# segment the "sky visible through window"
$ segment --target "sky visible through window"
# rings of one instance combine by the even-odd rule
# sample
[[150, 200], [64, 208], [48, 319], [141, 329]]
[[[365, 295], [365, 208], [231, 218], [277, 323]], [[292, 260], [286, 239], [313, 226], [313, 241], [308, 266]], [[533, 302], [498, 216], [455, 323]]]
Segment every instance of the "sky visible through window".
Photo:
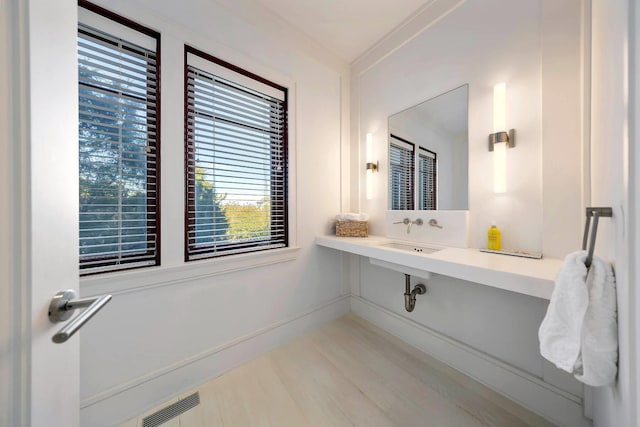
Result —
[[[226, 195], [226, 202], [253, 203], [263, 202], [270, 194], [270, 138], [256, 131], [251, 131], [232, 125], [224, 123], [218, 123], [196, 117], [195, 136], [196, 158], [196, 164], [200, 166], [206, 166], [207, 172], [202, 177], [216, 187], [217, 191]], [[252, 147], [253, 153], [258, 159], [248, 160], [244, 149], [240, 147], [248, 137], [263, 147]], [[262, 180], [256, 180], [256, 168], [264, 173]], [[217, 143], [215, 149], [211, 150], [210, 146], [215, 134]], [[239, 148], [234, 148], [234, 143], [238, 144]]]
[[[274, 139], [279, 131], [274, 120], [273, 102], [253, 90], [197, 69], [191, 68], [193, 121], [192, 128], [195, 167], [196, 171], [195, 200], [195, 228], [193, 232], [196, 245], [204, 246], [218, 243], [269, 240], [271, 236], [271, 201], [274, 188], [272, 178], [275, 168], [282, 172], [282, 166], [274, 162]], [[206, 191], [215, 191], [214, 196], [208, 196]]]

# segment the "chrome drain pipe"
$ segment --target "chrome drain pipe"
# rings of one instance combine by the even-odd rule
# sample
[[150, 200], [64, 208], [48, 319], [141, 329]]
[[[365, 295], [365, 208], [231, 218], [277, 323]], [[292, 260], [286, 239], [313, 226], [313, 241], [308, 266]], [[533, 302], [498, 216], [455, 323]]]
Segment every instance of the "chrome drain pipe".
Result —
[[405, 291], [404, 295], [405, 301], [405, 308], [407, 312], [411, 312], [415, 309], [416, 297], [417, 295], [421, 295], [426, 293], [426, 286], [423, 284], [417, 284], [413, 290], [411, 290], [410, 280], [411, 276], [409, 274], [405, 274]]

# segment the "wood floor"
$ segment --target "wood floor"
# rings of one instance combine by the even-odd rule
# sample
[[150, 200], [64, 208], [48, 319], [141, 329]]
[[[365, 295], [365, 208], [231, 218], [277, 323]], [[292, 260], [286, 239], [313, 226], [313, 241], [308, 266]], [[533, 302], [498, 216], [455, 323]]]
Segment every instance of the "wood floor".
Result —
[[[507, 427], [534, 426], [551, 426], [545, 420], [361, 319], [349, 314], [274, 350], [195, 389], [200, 393], [201, 404], [164, 424], [163, 427], [258, 426], [298, 427], [307, 426], [419, 426], [430, 427], [503, 426]], [[174, 401], [170, 401], [142, 416], [124, 423], [120, 427], [141, 427], [143, 418]]]

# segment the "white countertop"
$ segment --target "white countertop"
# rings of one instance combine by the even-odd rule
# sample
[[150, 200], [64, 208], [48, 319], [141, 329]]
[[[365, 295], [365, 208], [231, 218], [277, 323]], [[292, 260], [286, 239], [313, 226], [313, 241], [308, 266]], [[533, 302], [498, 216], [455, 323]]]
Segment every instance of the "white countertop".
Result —
[[[562, 264], [562, 260], [553, 258], [533, 259], [481, 252], [477, 249], [468, 249], [448, 247], [432, 253], [416, 253], [380, 246], [396, 240], [375, 236], [359, 238], [328, 236], [320, 236], [316, 238], [316, 243], [321, 246], [401, 265], [414, 269], [452, 277], [506, 290], [549, 300], [553, 291], [555, 278]], [[423, 246], [432, 246], [428, 244], [416, 244]]]

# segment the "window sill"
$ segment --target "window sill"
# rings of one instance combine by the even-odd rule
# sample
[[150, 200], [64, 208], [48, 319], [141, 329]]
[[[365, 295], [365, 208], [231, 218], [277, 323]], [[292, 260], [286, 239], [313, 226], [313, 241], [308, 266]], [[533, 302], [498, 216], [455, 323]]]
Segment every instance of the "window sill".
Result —
[[279, 249], [235, 255], [224, 257], [189, 262], [179, 266], [165, 267], [161, 266], [120, 272], [114, 272], [80, 278], [80, 286], [82, 298], [105, 293], [114, 294], [121, 294], [154, 288], [175, 285], [185, 282], [234, 272], [247, 270], [295, 260], [300, 247], [288, 247]]

